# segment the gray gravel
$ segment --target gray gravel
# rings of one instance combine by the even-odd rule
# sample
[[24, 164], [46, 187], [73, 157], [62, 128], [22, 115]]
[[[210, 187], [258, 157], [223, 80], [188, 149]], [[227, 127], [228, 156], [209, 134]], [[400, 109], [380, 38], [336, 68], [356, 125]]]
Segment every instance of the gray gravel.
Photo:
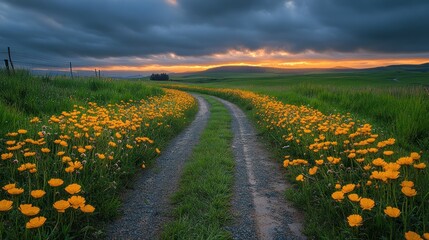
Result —
[[286, 183], [282, 173], [281, 164], [277, 163], [269, 158], [270, 154], [265, 145], [261, 143], [262, 139], [258, 138], [257, 133], [242, 110], [235, 105], [222, 99], [216, 98], [220, 101], [227, 107], [233, 117], [232, 130], [234, 134], [233, 145], [233, 150], [236, 161], [234, 194], [232, 204], [234, 216], [234, 223], [227, 228], [232, 232], [233, 239], [307, 239], [301, 234], [303, 217], [294, 209], [290, 203], [286, 202], [284, 192], [286, 188], [291, 187]]
[[123, 200], [122, 214], [117, 220], [107, 227], [107, 239], [158, 239], [163, 224], [171, 218], [170, 213], [172, 209], [170, 202], [170, 198], [177, 188], [185, 161], [189, 158], [194, 146], [198, 143], [200, 136], [206, 125], [210, 114], [208, 104], [201, 96], [194, 95], [198, 101], [199, 109], [195, 119], [188, 128], [175, 138], [163, 152], [161, 156], [157, 159], [153, 168], [148, 169], [138, 176], [134, 184], [135, 188], [125, 192]]

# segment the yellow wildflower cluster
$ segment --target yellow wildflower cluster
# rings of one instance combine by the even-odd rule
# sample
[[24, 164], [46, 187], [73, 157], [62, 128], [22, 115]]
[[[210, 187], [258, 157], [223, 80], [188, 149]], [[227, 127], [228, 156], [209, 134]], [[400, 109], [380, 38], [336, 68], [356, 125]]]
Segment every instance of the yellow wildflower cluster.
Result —
[[[132, 167], [142, 166], [142, 155], [147, 159], [154, 157], [161, 152], [155, 145], [156, 139], [162, 139], [162, 133], [171, 131], [170, 126], [174, 119], [183, 121], [188, 111], [196, 106], [196, 101], [192, 96], [181, 91], [166, 89], [164, 95], [150, 97], [139, 101], [123, 101], [119, 103], [102, 106], [90, 101], [87, 106], [76, 106], [70, 111], [64, 111], [60, 114], [48, 117], [47, 121], [43, 121], [43, 117], [30, 119], [30, 130], [22, 129], [8, 133], [5, 139], [0, 142], [1, 155], [0, 170], [3, 174], [0, 180], [0, 213], [3, 222], [1, 228], [5, 226], [15, 226], [17, 232], [25, 233], [20, 229], [24, 227], [29, 229], [41, 227], [45, 224], [49, 224], [46, 229], [57, 228], [59, 223], [71, 226], [78, 218], [72, 217], [78, 213], [66, 214], [70, 211], [89, 213], [96, 211], [96, 207], [90, 204], [98, 190], [94, 186], [104, 186], [104, 190], [107, 195], [110, 188], [116, 188], [116, 181], [126, 174], [130, 174]], [[28, 218], [15, 219], [17, 215], [17, 211]], [[1, 232], [0, 237], [7, 237], [7, 233]], [[25, 219], [25, 223], [19, 223], [21, 219]], [[104, 199], [96, 199], [98, 203]]]
[[[302, 191], [307, 191], [306, 196], [314, 195], [316, 191], [320, 193], [320, 204], [331, 211], [346, 213], [344, 221], [348, 226], [364, 228], [366, 224], [377, 225], [380, 236], [387, 236], [393, 233], [387, 231], [383, 233], [383, 229], [398, 229], [404, 233], [411, 228], [425, 226], [424, 222], [428, 215], [422, 209], [429, 193], [429, 189], [424, 186], [429, 183], [427, 176], [426, 161], [422, 160], [421, 152], [406, 153], [395, 145], [396, 139], [387, 137], [382, 139], [371, 124], [355, 120], [350, 113], [326, 115], [319, 111], [310, 107], [285, 104], [270, 97], [247, 91], [228, 89], [219, 89], [184, 87], [217, 95], [249, 104], [254, 108], [259, 125], [269, 131], [271, 136], [275, 136], [275, 142], [282, 142], [282, 147], [287, 154], [283, 161], [283, 165], [297, 181], [301, 183]], [[325, 207], [332, 205], [333, 200], [337, 206], [330, 208]], [[329, 186], [336, 186], [336, 190], [329, 190]], [[327, 216], [339, 216], [336, 214], [326, 213]], [[399, 221], [393, 221], [389, 218], [399, 218]], [[173, 88], [184, 89], [180, 85]], [[296, 156], [296, 159], [291, 159], [290, 155]]]

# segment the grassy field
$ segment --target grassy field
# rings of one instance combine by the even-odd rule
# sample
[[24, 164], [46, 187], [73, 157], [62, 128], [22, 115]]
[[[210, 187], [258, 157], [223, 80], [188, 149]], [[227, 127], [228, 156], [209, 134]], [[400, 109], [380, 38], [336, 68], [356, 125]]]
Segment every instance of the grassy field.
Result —
[[368, 71], [366, 72], [305, 74], [299, 75], [283, 75], [266, 73], [250, 74], [237, 73], [228, 75], [218, 73], [205, 76], [200, 75], [176, 78], [175, 83], [185, 83], [199, 86], [219, 88], [230, 88], [247, 90], [275, 97], [285, 103], [299, 105], [307, 105], [318, 109], [326, 114], [337, 113], [351, 113], [360, 119], [368, 120], [375, 126], [396, 136], [400, 146], [411, 150], [429, 150], [429, 72], [393, 71]]
[[163, 93], [160, 88], [144, 86], [140, 82], [124, 81], [115, 81], [107, 79], [100, 80], [96, 78], [75, 78], [74, 80], [60, 77], [32, 77], [28, 71], [18, 71], [17, 74], [10, 76], [4, 71], [0, 69], [0, 135], [4, 135], [8, 130], [22, 126], [27, 118], [45, 115], [57, 114], [65, 111], [72, 110], [74, 105], [82, 105], [88, 102], [95, 102], [102, 105], [110, 103], [117, 103], [123, 100], [138, 100], [152, 96], [160, 95]]
[[178, 91], [164, 90], [158, 87], [144, 86], [141, 82], [119, 81], [108, 79], [78, 79], [35, 77], [23, 71], [14, 76], [6, 76], [4, 72], [0, 72], [0, 106], [1, 110], [0, 151], [1, 155], [0, 168], [0, 239], [93, 239], [102, 236], [102, 224], [116, 217], [120, 202], [120, 192], [127, 186], [135, 173], [150, 165], [152, 160], [160, 154], [166, 143], [192, 120], [197, 108], [196, 102], [191, 95]]
[[[276, 152], [288, 171], [287, 178], [294, 183], [296, 188], [287, 192], [287, 197], [306, 212], [306, 234], [319, 239], [400, 239], [415, 232], [428, 236], [429, 210], [427, 204], [429, 193], [426, 187], [429, 183], [427, 164], [428, 137], [427, 122], [429, 97], [424, 84], [416, 85], [411, 83], [398, 85], [385, 84], [382, 80], [368, 81], [377, 75], [367, 74], [354, 76], [353, 81], [347, 79], [349, 75], [336, 74], [300, 76], [287, 76], [288, 80], [277, 77], [266, 81], [259, 78], [251, 79], [212, 80], [199, 83], [194, 79], [191, 84], [176, 84], [174, 88], [211, 94], [234, 101], [248, 111], [273, 147], [272, 151]], [[426, 77], [419, 74], [421, 82]], [[234, 90], [238, 88], [252, 91]]]

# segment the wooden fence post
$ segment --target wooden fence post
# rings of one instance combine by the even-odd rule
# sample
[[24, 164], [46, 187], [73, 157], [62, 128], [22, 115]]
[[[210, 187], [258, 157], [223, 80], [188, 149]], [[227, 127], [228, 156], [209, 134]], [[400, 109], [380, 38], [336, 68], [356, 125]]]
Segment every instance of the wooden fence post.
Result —
[[8, 61], [7, 59], [4, 59], [5, 64], [8, 76], [9, 74], [10, 76], [10, 71]]
[[15, 73], [14, 67], [11, 56], [10, 47], [8, 47], [8, 55], [10, 64], [12, 68], [13, 73]]
[[73, 78], [72, 65], [71, 61], [70, 63], [70, 73], [72, 80]]

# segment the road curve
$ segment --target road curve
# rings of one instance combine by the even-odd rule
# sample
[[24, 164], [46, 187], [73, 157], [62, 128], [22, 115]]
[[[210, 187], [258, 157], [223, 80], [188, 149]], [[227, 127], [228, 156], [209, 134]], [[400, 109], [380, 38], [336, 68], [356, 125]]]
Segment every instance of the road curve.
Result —
[[189, 158], [194, 146], [198, 143], [200, 136], [206, 125], [210, 115], [209, 105], [201, 96], [193, 95], [197, 100], [199, 105], [199, 109], [195, 119], [185, 130], [174, 139], [171, 142], [159, 158], [157, 158], [154, 167], [146, 170], [143, 174], [139, 175], [133, 185], [135, 189], [127, 190], [124, 194], [120, 217], [106, 228], [107, 239], [158, 239], [162, 226], [169, 218], [169, 214], [172, 209], [170, 202], [170, 198], [177, 188], [185, 161]]

